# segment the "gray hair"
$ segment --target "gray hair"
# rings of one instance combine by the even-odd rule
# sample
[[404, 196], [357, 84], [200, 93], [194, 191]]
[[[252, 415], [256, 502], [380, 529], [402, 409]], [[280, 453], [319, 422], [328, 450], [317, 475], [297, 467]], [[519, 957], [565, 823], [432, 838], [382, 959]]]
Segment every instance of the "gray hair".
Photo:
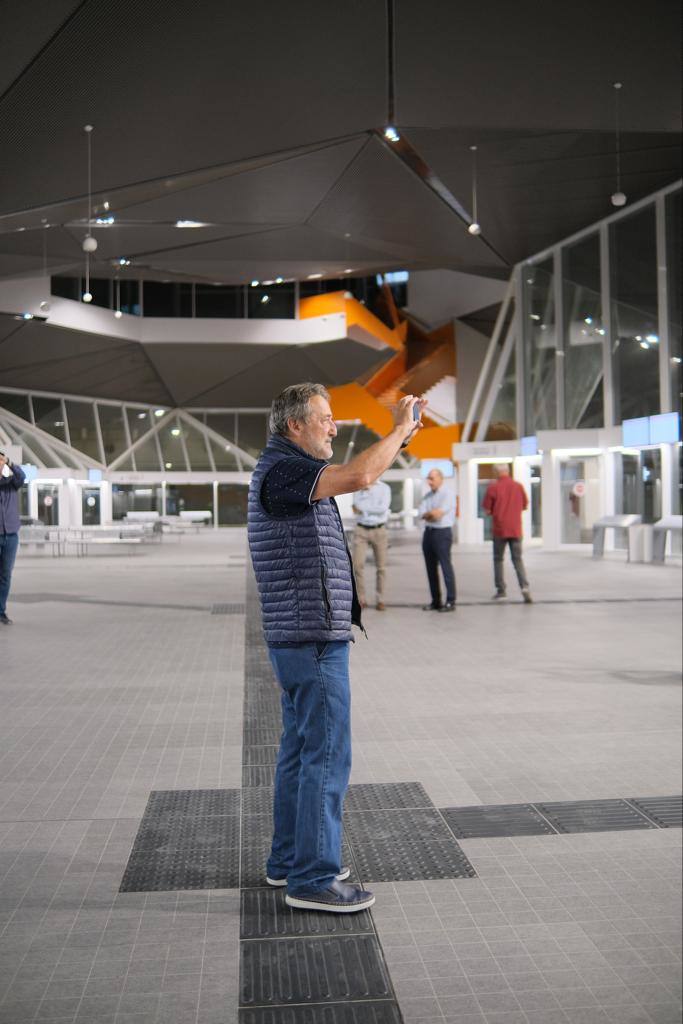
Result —
[[301, 422], [305, 422], [309, 414], [309, 403], [311, 398], [317, 395], [329, 402], [330, 396], [326, 388], [320, 384], [308, 382], [289, 386], [282, 391], [274, 400], [271, 406], [269, 421], [270, 433], [287, 437], [288, 429], [288, 420], [292, 419]]

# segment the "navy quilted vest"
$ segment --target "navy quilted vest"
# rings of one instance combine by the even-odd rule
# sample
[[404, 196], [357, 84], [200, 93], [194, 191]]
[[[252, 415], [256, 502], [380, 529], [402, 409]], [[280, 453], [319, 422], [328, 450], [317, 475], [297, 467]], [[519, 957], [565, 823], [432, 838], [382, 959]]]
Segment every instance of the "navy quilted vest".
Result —
[[360, 626], [360, 607], [357, 600], [351, 562], [337, 506], [333, 498], [319, 500], [299, 515], [280, 520], [266, 513], [260, 501], [260, 493], [266, 474], [282, 459], [302, 455], [323, 467], [326, 462], [315, 459], [286, 438], [274, 435], [261, 455], [252, 476], [248, 502], [248, 541], [261, 603], [264, 632], [267, 643], [348, 641], [352, 639], [351, 621]]

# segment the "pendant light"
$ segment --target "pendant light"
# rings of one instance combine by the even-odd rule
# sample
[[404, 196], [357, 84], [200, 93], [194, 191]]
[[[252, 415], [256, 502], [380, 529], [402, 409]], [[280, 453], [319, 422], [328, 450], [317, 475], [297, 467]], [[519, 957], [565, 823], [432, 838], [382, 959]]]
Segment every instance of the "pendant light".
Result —
[[82, 248], [85, 253], [85, 289], [82, 295], [82, 302], [91, 303], [93, 297], [90, 291], [90, 254], [96, 251], [98, 244], [96, 239], [91, 235], [90, 230], [92, 222], [92, 137], [93, 125], [84, 125], [87, 141], [87, 166], [88, 188], [88, 203], [87, 232], [82, 243]]
[[616, 190], [611, 197], [611, 203], [616, 207], [620, 207], [625, 205], [627, 201], [627, 197], [621, 189], [621, 164], [620, 141], [619, 97], [622, 86], [622, 82], [614, 82], [613, 84], [615, 99], [615, 145], [616, 167]]
[[467, 229], [470, 234], [477, 237], [481, 232], [481, 228], [477, 218], [477, 164], [476, 160], [477, 146], [473, 145], [469, 147], [472, 154], [472, 220]]
[[115, 281], [115, 309], [114, 316], [118, 319], [122, 318], [121, 303], [120, 280], [117, 274]]

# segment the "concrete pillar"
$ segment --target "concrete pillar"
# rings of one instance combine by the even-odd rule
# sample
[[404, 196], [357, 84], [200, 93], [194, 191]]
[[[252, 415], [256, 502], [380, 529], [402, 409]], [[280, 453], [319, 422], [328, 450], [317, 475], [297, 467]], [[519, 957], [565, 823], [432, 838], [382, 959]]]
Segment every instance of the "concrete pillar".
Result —
[[513, 466], [513, 475], [515, 480], [523, 486], [528, 498], [529, 502], [528, 508], [523, 512], [522, 517], [523, 536], [527, 539], [532, 538], [531, 496], [531, 467], [528, 459], [519, 457], [514, 459]]
[[560, 480], [559, 460], [552, 451], [544, 451], [542, 458], [541, 483], [542, 505], [542, 535], [544, 548], [555, 550], [560, 547], [561, 531]]

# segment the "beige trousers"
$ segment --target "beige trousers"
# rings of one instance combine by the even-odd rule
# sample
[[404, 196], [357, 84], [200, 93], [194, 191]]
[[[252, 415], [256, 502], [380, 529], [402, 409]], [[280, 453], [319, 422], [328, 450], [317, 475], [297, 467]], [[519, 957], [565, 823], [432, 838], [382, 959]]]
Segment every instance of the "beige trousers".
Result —
[[372, 547], [376, 568], [376, 601], [384, 603], [384, 592], [386, 561], [388, 542], [387, 529], [384, 525], [374, 529], [368, 529], [356, 524], [354, 531], [352, 555], [356, 585], [359, 599], [363, 603], [366, 599], [365, 595], [364, 568], [368, 546]]

